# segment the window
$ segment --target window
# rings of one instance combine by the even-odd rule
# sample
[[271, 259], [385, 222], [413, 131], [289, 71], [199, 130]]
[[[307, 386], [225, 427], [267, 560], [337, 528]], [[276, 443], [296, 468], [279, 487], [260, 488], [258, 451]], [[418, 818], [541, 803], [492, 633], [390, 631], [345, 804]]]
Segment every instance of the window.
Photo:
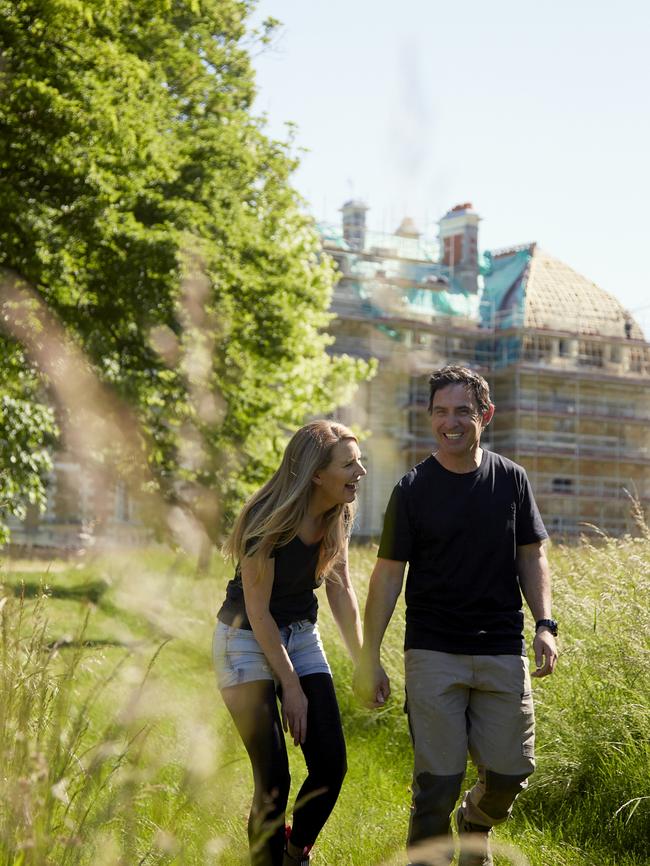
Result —
[[555, 419], [554, 425], [554, 429], [559, 432], [572, 433], [575, 431], [575, 419], [574, 415], [569, 417], [564, 417]]
[[580, 341], [578, 362], [580, 366], [599, 367], [603, 367], [603, 346], [597, 343], [589, 341]]
[[643, 372], [643, 353], [637, 349], [632, 349], [630, 353], [630, 372]]
[[573, 493], [573, 480], [569, 478], [557, 477], [552, 480], [552, 490], [554, 493], [569, 494]]
[[428, 406], [429, 392], [428, 377], [411, 377], [409, 391], [410, 389], [410, 402], [423, 406]]
[[552, 348], [550, 339], [548, 337], [535, 335], [526, 339], [524, 343], [524, 359], [530, 361], [538, 361], [550, 358]]

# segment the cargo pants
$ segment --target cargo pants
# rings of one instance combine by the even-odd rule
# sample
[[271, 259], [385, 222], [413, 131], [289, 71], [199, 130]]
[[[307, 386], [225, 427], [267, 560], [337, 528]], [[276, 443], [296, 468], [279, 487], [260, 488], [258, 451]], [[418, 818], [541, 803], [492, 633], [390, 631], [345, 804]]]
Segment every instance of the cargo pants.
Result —
[[405, 654], [406, 707], [414, 752], [414, 768], [408, 842], [410, 846], [434, 837], [450, 836], [450, 814], [459, 796], [469, 754], [478, 770], [478, 780], [463, 798], [462, 808], [465, 820], [487, 828], [506, 820], [516, 797], [527, 785], [527, 779], [534, 769], [534, 715], [528, 659], [517, 655], [462, 655], [410, 648]]

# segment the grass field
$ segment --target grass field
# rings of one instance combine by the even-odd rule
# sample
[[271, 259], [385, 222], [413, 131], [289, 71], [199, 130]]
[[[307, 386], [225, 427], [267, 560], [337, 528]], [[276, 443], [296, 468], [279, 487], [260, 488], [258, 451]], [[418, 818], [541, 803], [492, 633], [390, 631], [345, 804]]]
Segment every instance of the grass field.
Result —
[[[2, 567], [0, 750], [0, 865], [5, 866], [133, 866], [137, 864], [238, 865], [246, 863], [245, 821], [251, 793], [250, 766], [216, 693], [209, 655], [212, 624], [230, 569], [218, 560], [209, 576], [196, 577], [191, 562], [164, 552], [140, 552], [67, 564], [5, 561]], [[650, 861], [650, 541], [647, 537], [550, 550], [555, 580], [555, 611], [561, 623], [561, 661], [554, 677], [534, 683], [538, 723], [538, 769], [516, 807], [513, 819], [497, 831], [497, 842], [517, 850], [496, 858], [497, 864], [529, 863], [533, 866], [646, 866]], [[358, 707], [350, 693], [351, 670], [324, 602], [320, 622], [337, 685], [349, 749], [349, 771], [340, 800], [318, 844], [314, 866], [369, 866], [404, 863], [403, 844], [408, 816], [411, 753], [401, 699], [401, 648], [404, 613], [398, 609], [386, 637], [384, 659], [393, 681], [394, 698], [379, 714]], [[351, 569], [362, 600], [375, 553], [370, 547], [354, 549]], [[290, 748], [296, 788], [303, 773], [300, 753]]]

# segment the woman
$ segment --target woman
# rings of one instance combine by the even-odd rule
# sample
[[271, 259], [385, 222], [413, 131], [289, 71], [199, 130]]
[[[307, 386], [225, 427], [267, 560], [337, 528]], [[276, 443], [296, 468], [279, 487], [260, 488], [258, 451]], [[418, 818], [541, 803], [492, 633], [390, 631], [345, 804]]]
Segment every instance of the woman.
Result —
[[[348, 574], [347, 549], [359, 479], [367, 473], [361, 463], [357, 439], [347, 427], [329, 420], [311, 422], [294, 433], [276, 473], [244, 506], [225, 549], [238, 564], [218, 616], [213, 652], [219, 688], [252, 762], [255, 788], [248, 828], [252, 866], [292, 866], [309, 863], [309, 852], [337, 799], [346, 770], [345, 746], [333, 683], [316, 624], [318, 604], [314, 591], [324, 580], [328, 599], [335, 619], [355, 664], [361, 648], [361, 626], [357, 602]], [[284, 820], [290, 785], [287, 752], [282, 726], [302, 749], [308, 773], [295, 802], [293, 828], [285, 831]], [[276, 698], [281, 703], [281, 719]]]

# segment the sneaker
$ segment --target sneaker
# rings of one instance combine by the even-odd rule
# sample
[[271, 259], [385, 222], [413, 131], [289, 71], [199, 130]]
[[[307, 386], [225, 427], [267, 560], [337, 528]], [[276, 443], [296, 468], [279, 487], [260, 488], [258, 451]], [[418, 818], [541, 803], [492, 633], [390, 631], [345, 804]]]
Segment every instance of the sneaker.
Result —
[[310, 856], [311, 846], [307, 846], [303, 848], [302, 852], [295, 856], [290, 854], [288, 850], [288, 845], [291, 835], [291, 827], [287, 825], [285, 828], [285, 845], [283, 861], [283, 866], [309, 866], [310, 862]]
[[[456, 812], [455, 819], [460, 841], [460, 854], [457, 866], [494, 866], [490, 845], [490, 838], [491, 828], [481, 825], [473, 824], [466, 820], [461, 805]], [[465, 846], [463, 851], [463, 836], [470, 844]]]

